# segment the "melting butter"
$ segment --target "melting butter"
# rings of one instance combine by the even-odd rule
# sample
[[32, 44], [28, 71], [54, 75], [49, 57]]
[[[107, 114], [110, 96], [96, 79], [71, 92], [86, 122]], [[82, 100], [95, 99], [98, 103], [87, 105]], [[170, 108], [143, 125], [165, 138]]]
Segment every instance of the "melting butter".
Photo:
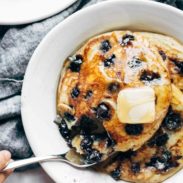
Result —
[[117, 114], [120, 122], [125, 123], [133, 124], [144, 123], [152, 123], [155, 119], [155, 93], [153, 89], [151, 87], [145, 86], [146, 87], [133, 88], [129, 88], [121, 90], [118, 95], [117, 102]]

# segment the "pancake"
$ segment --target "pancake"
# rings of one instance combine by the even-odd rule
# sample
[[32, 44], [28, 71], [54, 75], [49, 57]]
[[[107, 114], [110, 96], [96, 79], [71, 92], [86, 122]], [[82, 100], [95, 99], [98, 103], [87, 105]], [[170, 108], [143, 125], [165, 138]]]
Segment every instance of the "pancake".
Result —
[[[172, 107], [171, 107], [165, 119], [160, 128], [151, 140], [150, 140], [142, 147], [136, 151], [131, 151], [120, 153], [107, 164], [102, 169], [112, 176], [114, 179], [119, 180], [119, 179], [124, 180], [131, 182], [138, 183], [157, 183], [162, 182], [169, 177], [173, 175], [183, 167], [183, 129], [182, 125], [183, 121], [183, 111], [178, 111]], [[174, 124], [172, 125], [170, 121], [174, 117]]]
[[[174, 84], [181, 90], [183, 90], [183, 76], [182, 78], [183, 72], [183, 48], [182, 44], [181, 44], [173, 38], [164, 35], [149, 33], [143, 33], [143, 36], [151, 41], [151, 43], [159, 49], [162, 56], [167, 62], [168, 66], [167, 66], [171, 75], [171, 79]], [[166, 56], [166, 60], [165, 58]]]
[[160, 128], [152, 138], [144, 145], [140, 149], [136, 151], [130, 151], [118, 154], [117, 156], [110, 160], [107, 164], [103, 165], [102, 170], [112, 175], [114, 179], [119, 180], [119, 179], [124, 180], [131, 182], [138, 183], [157, 183], [162, 182], [173, 175], [183, 167], [183, 87], [182, 89], [183, 81], [183, 46], [173, 39], [166, 36], [156, 34], [142, 33], [146, 38], [151, 40], [152, 43], [159, 49], [162, 56], [169, 70], [172, 83], [172, 96], [171, 105], [167, 114]]
[[[160, 49], [154, 43], [148, 33], [124, 31], [114, 31], [97, 36], [87, 41], [73, 56], [66, 59], [62, 71], [57, 93], [57, 111], [60, 117], [58, 121], [61, 134], [66, 140], [70, 146], [75, 148], [81, 154], [87, 155], [87, 160], [100, 160], [102, 155], [107, 155], [113, 152], [125, 152], [129, 150], [138, 150], [146, 141], [150, 139], [159, 128], [167, 112], [172, 97], [170, 77], [166, 62], [160, 53]], [[156, 99], [155, 108], [156, 113], [155, 120], [145, 124], [124, 124], [119, 121], [116, 110], [117, 98], [120, 91], [127, 88], [139, 88], [137, 87], [149, 86], [154, 90]]]

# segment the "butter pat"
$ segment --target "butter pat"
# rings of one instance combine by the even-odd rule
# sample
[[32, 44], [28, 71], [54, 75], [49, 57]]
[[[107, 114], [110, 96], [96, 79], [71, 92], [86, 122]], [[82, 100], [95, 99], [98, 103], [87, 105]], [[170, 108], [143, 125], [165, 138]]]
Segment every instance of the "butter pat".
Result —
[[130, 88], [122, 90], [119, 92], [117, 100], [117, 114], [120, 122], [125, 123], [133, 124], [146, 123], [152, 123], [155, 119], [155, 94], [154, 90], [150, 87], [146, 86], [148, 87], [132, 88]]

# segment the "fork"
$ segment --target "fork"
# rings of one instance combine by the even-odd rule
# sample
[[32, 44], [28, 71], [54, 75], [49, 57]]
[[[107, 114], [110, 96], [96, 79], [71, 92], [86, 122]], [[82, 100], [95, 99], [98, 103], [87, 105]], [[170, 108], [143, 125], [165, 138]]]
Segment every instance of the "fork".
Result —
[[59, 161], [64, 162], [71, 165], [71, 166], [79, 168], [85, 168], [90, 167], [98, 163], [96, 162], [87, 164], [84, 158], [78, 153], [77, 153], [72, 149], [67, 152], [63, 154], [54, 155], [42, 156], [29, 158], [21, 160], [13, 161], [9, 162], [4, 169], [1, 170], [1, 172], [18, 168], [28, 165], [40, 162], [53, 161]]

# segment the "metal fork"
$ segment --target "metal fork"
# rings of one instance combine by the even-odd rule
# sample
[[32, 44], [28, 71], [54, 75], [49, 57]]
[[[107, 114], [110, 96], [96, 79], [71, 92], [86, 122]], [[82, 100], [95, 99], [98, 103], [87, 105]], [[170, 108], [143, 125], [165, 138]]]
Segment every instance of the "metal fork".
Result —
[[71, 165], [72, 166], [79, 168], [85, 168], [90, 167], [98, 163], [94, 162], [96, 163], [87, 164], [85, 160], [80, 154], [75, 152], [75, 151], [71, 149], [67, 152], [63, 154], [54, 155], [42, 156], [38, 157], [34, 157], [26, 159], [14, 161], [9, 162], [3, 170], [0, 171], [3, 172], [7, 170], [19, 168], [24, 166], [40, 162], [53, 161], [59, 161], [64, 162]]

